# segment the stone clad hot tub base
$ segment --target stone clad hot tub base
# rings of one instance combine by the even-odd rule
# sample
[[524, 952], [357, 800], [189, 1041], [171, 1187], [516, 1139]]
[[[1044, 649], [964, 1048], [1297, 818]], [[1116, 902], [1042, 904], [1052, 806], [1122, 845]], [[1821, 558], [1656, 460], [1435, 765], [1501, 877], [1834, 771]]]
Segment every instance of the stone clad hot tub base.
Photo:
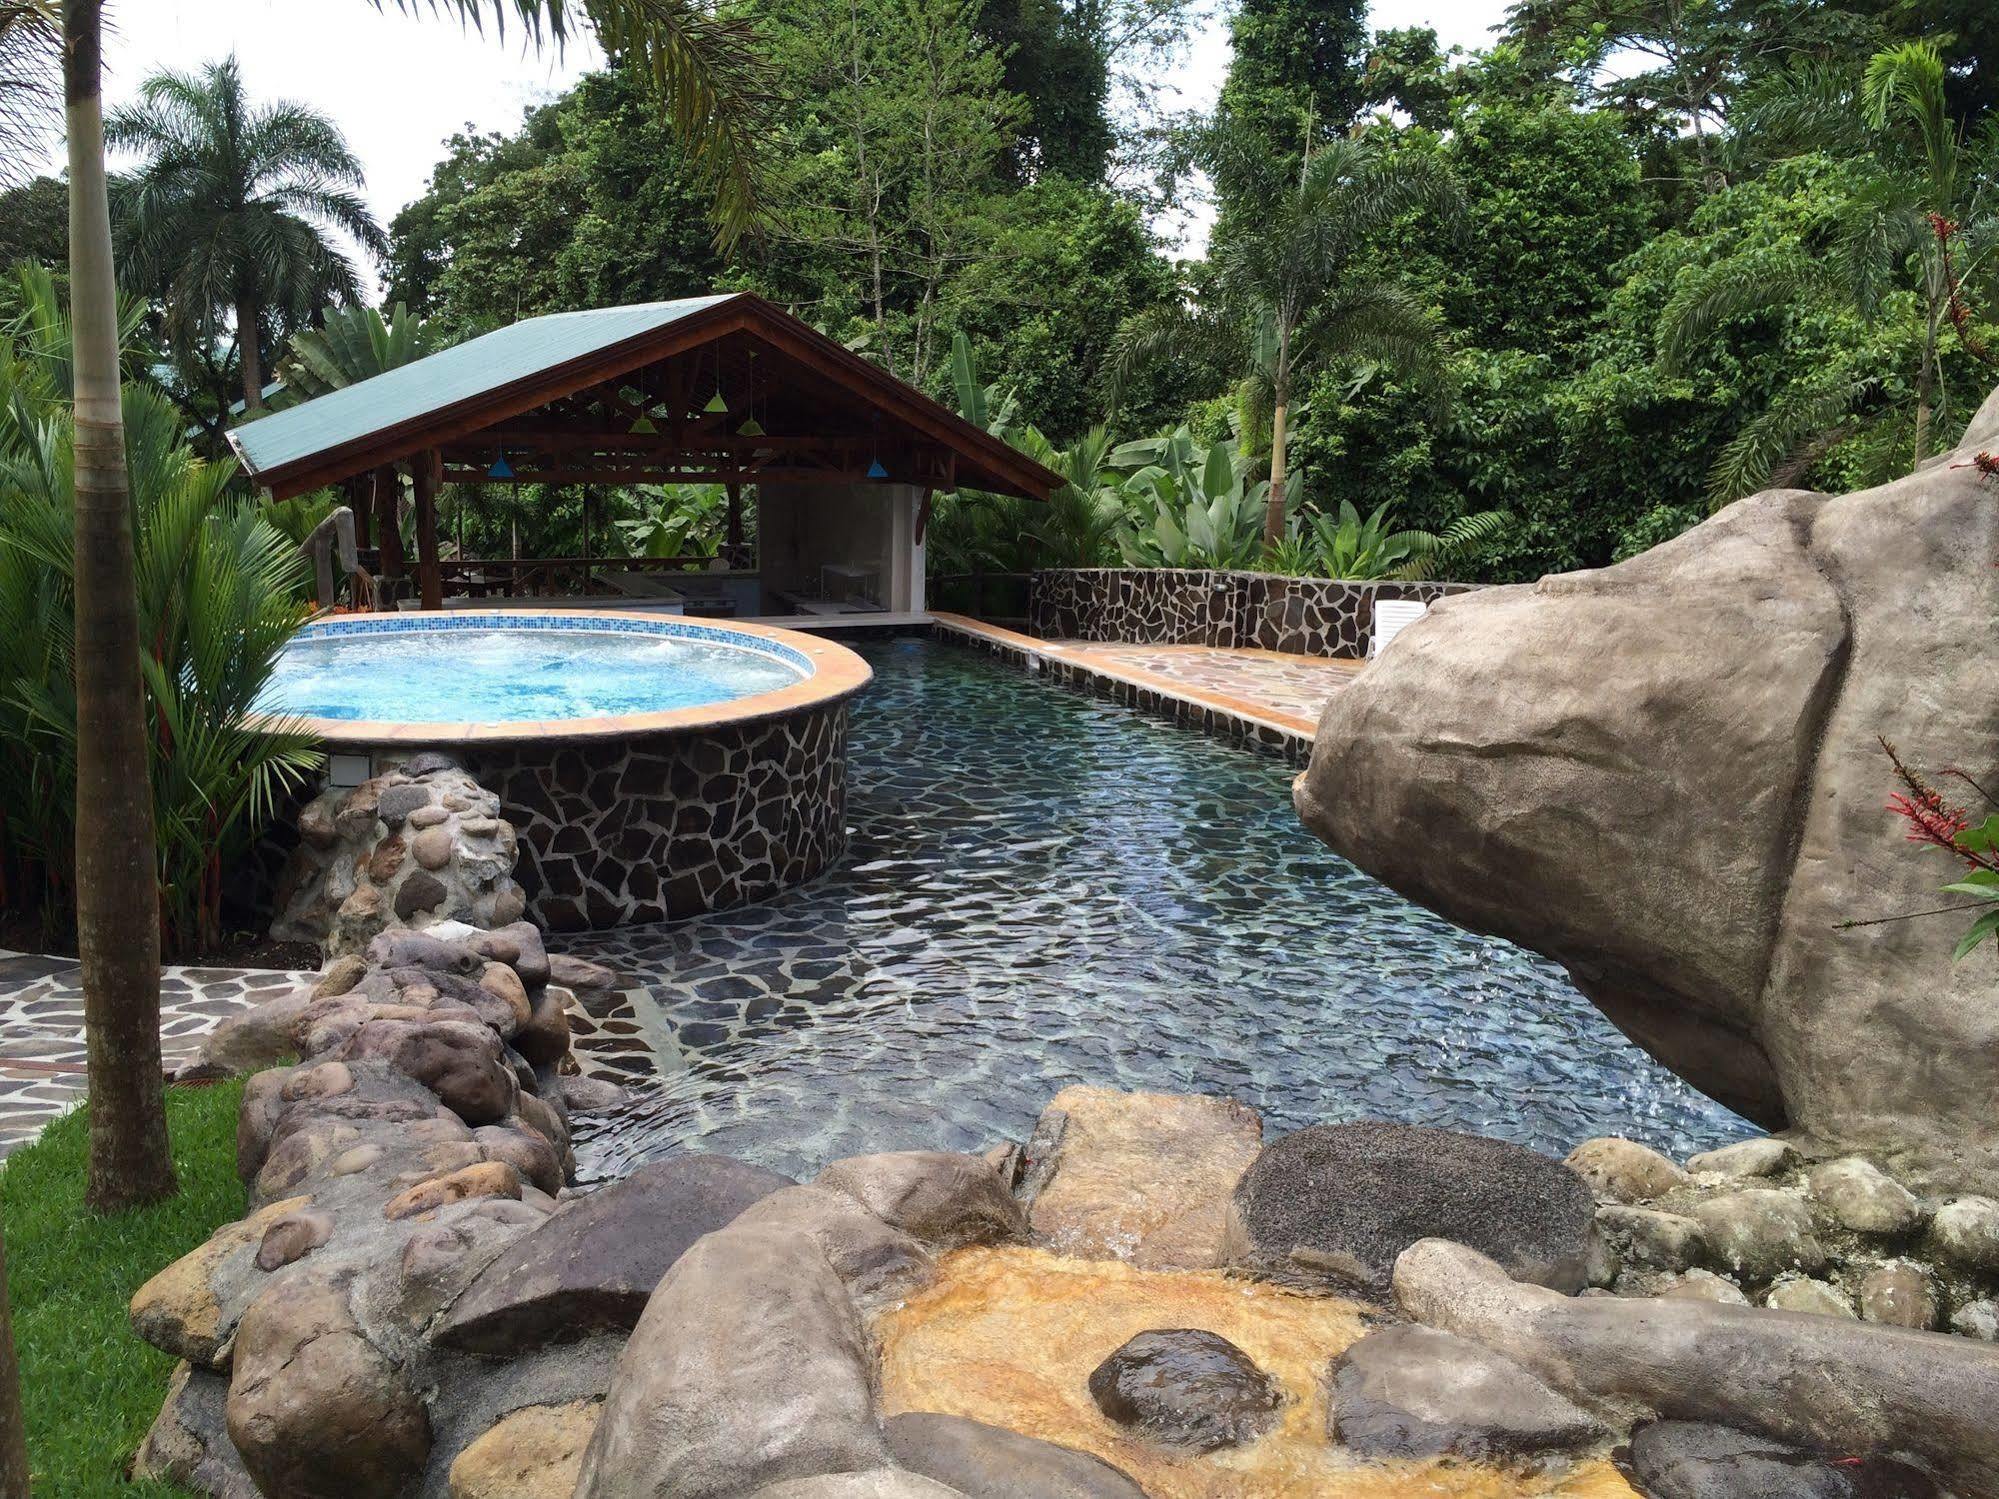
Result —
[[529, 895], [529, 915], [548, 930], [571, 931], [673, 919], [757, 901], [813, 878], [842, 855], [845, 843], [847, 705], [844, 699], [776, 717], [735, 722], [698, 731], [570, 740], [457, 745], [453, 750], [476, 780], [496, 794], [520, 835], [517, 878]]

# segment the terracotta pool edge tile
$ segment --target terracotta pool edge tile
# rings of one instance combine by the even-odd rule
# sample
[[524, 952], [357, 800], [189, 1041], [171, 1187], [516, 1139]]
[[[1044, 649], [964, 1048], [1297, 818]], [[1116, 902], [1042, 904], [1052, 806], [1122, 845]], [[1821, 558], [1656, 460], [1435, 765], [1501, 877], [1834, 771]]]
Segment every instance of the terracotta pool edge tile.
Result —
[[1252, 727], [1268, 729], [1303, 742], [1307, 749], [1316, 732], [1316, 723], [1226, 694], [1205, 692], [1169, 678], [1093, 653], [1087, 643], [1047, 641], [955, 614], [934, 611], [933, 616], [940, 626], [1040, 658], [1084, 670], [1103, 678], [1156, 693], [1184, 706], [1221, 712]]

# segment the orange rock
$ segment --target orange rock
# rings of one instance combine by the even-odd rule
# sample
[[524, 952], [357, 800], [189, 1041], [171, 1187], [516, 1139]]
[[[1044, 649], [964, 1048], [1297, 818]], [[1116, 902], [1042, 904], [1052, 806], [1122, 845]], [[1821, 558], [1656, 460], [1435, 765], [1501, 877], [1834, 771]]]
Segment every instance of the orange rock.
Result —
[[436, 1210], [450, 1203], [480, 1197], [504, 1197], [518, 1199], [521, 1194], [521, 1179], [514, 1167], [504, 1162], [486, 1161], [419, 1182], [389, 1200], [383, 1207], [383, 1216], [390, 1220], [397, 1220]]
[[1044, 1112], [1029, 1150], [1040, 1148], [1059, 1127], [1059, 1136], [1047, 1158], [1029, 1161], [1029, 1179], [1052, 1167], [1053, 1175], [1034, 1198], [1029, 1215], [1036, 1240], [1064, 1254], [1085, 1258], [1123, 1259], [1150, 1269], [1192, 1269], [1219, 1266], [1227, 1205], [1236, 1182], [1261, 1150], [1262, 1124], [1255, 1112], [1232, 1100], [1072, 1086], [1060, 1091]]
[[[1350, 1302], [1232, 1278], [1215, 1271], [1149, 1272], [1116, 1262], [1067, 1260], [1036, 1249], [1001, 1247], [964, 1249], [941, 1260], [933, 1284], [879, 1318], [873, 1330], [882, 1349], [881, 1408], [885, 1417], [918, 1410], [960, 1415], [1092, 1453], [1128, 1473], [1154, 1499], [1460, 1499], [1636, 1499], [1608, 1460], [1552, 1461], [1539, 1475], [1453, 1462], [1364, 1462], [1328, 1440], [1325, 1375], [1332, 1358], [1365, 1332], [1364, 1309]], [[1170, 1451], [1136, 1438], [1107, 1419], [1090, 1398], [1086, 1379], [1103, 1358], [1138, 1332], [1160, 1328], [1204, 1328], [1231, 1340], [1283, 1386], [1287, 1397], [1277, 1426], [1258, 1441], [1204, 1455]]]

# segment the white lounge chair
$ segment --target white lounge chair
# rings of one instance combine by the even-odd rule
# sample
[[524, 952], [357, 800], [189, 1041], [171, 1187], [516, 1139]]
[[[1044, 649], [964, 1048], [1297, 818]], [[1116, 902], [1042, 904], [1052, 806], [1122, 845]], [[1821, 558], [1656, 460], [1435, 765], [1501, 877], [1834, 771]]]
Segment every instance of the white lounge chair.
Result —
[[1392, 600], [1377, 600], [1374, 604], [1369, 650], [1370, 658], [1377, 656], [1401, 630], [1421, 618], [1428, 611], [1428, 604], [1416, 601]]

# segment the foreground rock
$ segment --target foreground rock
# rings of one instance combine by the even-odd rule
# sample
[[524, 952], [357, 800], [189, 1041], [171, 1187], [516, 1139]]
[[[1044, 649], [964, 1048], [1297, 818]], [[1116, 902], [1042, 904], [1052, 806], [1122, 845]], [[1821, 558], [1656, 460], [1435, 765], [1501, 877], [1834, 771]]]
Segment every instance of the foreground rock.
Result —
[[1385, 1299], [1397, 1254], [1418, 1239], [1438, 1236], [1473, 1246], [1499, 1261], [1513, 1275], [1572, 1292], [1583, 1288], [1593, 1231], [1592, 1195], [1582, 1180], [1559, 1163], [1517, 1146], [1461, 1133], [1389, 1124], [1309, 1126], [1268, 1146], [1236, 1187], [1229, 1216], [1228, 1247], [1231, 1265], [1296, 1283], [1329, 1285]]
[[[860, 1156], [830, 1164], [810, 1186], [785, 1188], [759, 1201], [732, 1224], [697, 1241], [660, 1281], [624, 1351], [578, 1477], [574, 1499], [705, 1499], [770, 1491], [798, 1495], [955, 1493], [915, 1474], [897, 1474], [876, 1401], [875, 1354], [863, 1326], [862, 1302], [882, 1287], [882, 1254], [907, 1240], [914, 1255], [1023, 1237], [1026, 1217], [982, 1158], [937, 1152]], [[856, 1226], [857, 1214], [874, 1222], [873, 1238]]]
[[446, 1346], [484, 1354], [505, 1354], [596, 1331], [624, 1331], [635, 1327], [661, 1277], [697, 1239], [732, 1222], [745, 1208], [792, 1183], [785, 1177], [726, 1157], [689, 1153], [641, 1166], [629, 1177], [569, 1204], [503, 1251], [456, 1300], [433, 1331], [434, 1340]]
[[1840, 932], [1838, 922], [1931, 907], [1948, 866], [1907, 846], [1882, 805], [1892, 781], [1877, 735], [1922, 767], [1958, 766], [1989, 787], [1999, 776], [1990, 705], [1999, 699], [1999, 660], [1982, 632], [1938, 625], [1994, 616], [1999, 507], [1970, 456], [1999, 446], [1999, 393], [1983, 406], [1958, 452], [1895, 484], [1838, 498], [1779, 490], [1741, 501], [1684, 535], [1618, 566], [1445, 598], [1329, 704], [1296, 796], [1301, 816], [1338, 851], [1401, 892], [1475, 929], [1500, 934], [1564, 962], [1580, 989], [1630, 1036], [1694, 1084], [1767, 1127], [1794, 1126], [1835, 1150], [1898, 1154], [1933, 1181], [1999, 1191], [1999, 1049], [1992, 1046], [1990, 965], [1949, 962], [1949, 922], [1890, 922]]
[[1919, 1472], [1889, 1458], [1834, 1458], [1717, 1426], [1668, 1421], [1651, 1424], [1636, 1432], [1631, 1445], [1631, 1466], [1651, 1499], [1841, 1499], [1933, 1499], [1939, 1492], [1935, 1483]]
[[1145, 1499], [1143, 1491], [1119, 1470], [1091, 1455], [962, 1417], [913, 1411], [893, 1417], [886, 1424], [886, 1437], [897, 1461], [907, 1469], [945, 1485], [967, 1499], [1013, 1499], [1025, 1493], [1037, 1499]]
[[578, 1478], [577, 1499], [700, 1499], [749, 1492], [784, 1480], [889, 1467], [892, 1459], [874, 1417], [870, 1354], [856, 1313], [840, 1281], [817, 1247], [803, 1235], [747, 1228], [708, 1236], [683, 1257], [657, 1289], [626, 1350]]
[[[513, 1339], [506, 1365], [484, 1364], [439, 1342], [436, 1321], [515, 1242], [533, 1242], [569, 1181], [573, 1159], [558, 1078], [574, 1068], [565, 1027], [540, 1023], [553, 1002], [539, 932], [523, 923], [487, 931], [442, 922], [423, 932], [387, 930], [328, 968], [304, 999], [284, 996], [248, 1017], [238, 1033], [283, 1037], [299, 1063], [258, 1072], [246, 1083], [236, 1139], [250, 1210], [141, 1287], [130, 1308], [135, 1332], [188, 1365], [143, 1447], [142, 1471], [215, 1494], [300, 1499], [369, 1494], [498, 1499], [561, 1460], [523, 1447], [563, 1429], [580, 1450], [574, 1422], [604, 1394], [615, 1358], [597, 1329], [618, 1319], [602, 1305], [630, 1287], [605, 1285], [630, 1258], [589, 1255], [590, 1235], [568, 1233], [569, 1260], [557, 1274], [543, 1255], [508, 1260], [517, 1302], [484, 1306], [483, 1326], [506, 1326]], [[524, 1332], [545, 1302], [561, 1306], [567, 1320], [556, 1343]], [[655, 1280], [672, 1245], [661, 1233], [640, 1246]], [[568, 1231], [605, 1215], [585, 1199], [560, 1214]], [[535, 1424], [524, 1411], [567, 1408], [573, 1419]], [[598, 1300], [578, 1288], [596, 1272]], [[715, 1215], [739, 1204], [707, 1199]]]
[[1059, 1252], [1086, 1258], [1118, 1258], [1149, 1269], [1193, 1269], [1222, 1264], [1225, 1223], [1231, 1193], [1262, 1147], [1262, 1124], [1256, 1113], [1230, 1100], [1073, 1086], [1061, 1091], [1040, 1116], [1024, 1155], [1020, 1196], [1029, 1203], [1035, 1237]]
[[1568, 1298], [1510, 1280], [1495, 1263], [1462, 1246], [1431, 1239], [1408, 1249], [1395, 1266], [1395, 1294], [1403, 1311], [1417, 1321], [1484, 1345], [1581, 1404], [1599, 1410], [1638, 1408], [1664, 1419], [1731, 1426], [1810, 1450], [1865, 1456], [1899, 1453], [1915, 1458], [1968, 1499], [1999, 1495], [1999, 1349], [1974, 1341], [1813, 1315], [1690, 1302]]
[[1331, 1434], [1358, 1454], [1370, 1458], [1417, 1459], [1446, 1456], [1482, 1461], [1584, 1447], [1603, 1434], [1599, 1424], [1571, 1401], [1555, 1393], [1511, 1361], [1452, 1334], [1407, 1325], [1373, 1333], [1353, 1345], [1335, 1362], [1330, 1412]]
[[1153, 1441], [1202, 1453], [1253, 1440], [1269, 1427], [1282, 1400], [1281, 1388], [1236, 1346], [1217, 1334], [1197, 1328], [1141, 1332], [1114, 1351], [1089, 1376], [1090, 1394], [1107, 1417]]

